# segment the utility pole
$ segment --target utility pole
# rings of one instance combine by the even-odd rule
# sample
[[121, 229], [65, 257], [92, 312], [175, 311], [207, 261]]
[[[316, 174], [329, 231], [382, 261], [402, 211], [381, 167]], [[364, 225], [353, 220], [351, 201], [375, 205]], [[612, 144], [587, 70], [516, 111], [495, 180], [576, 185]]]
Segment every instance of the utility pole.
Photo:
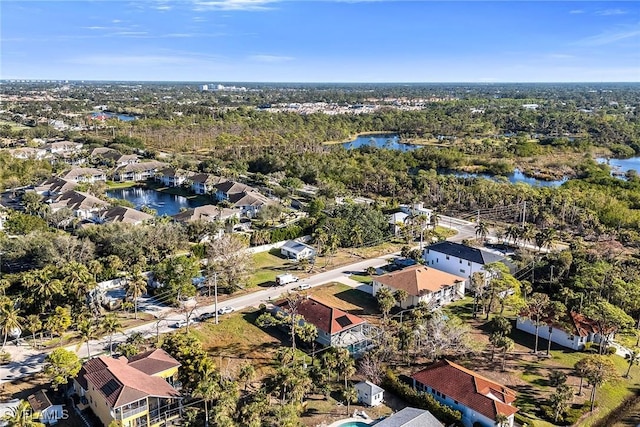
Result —
[[478, 209], [477, 214], [477, 219], [476, 221], [479, 225], [480, 221], [480, 209]]
[[219, 322], [218, 307], [218, 302], [217, 281], [217, 272], [214, 271], [214, 298], [215, 322], [216, 326]]
[[526, 218], [526, 199], [523, 203], [522, 218], [522, 224], [523, 228], [525, 226]]

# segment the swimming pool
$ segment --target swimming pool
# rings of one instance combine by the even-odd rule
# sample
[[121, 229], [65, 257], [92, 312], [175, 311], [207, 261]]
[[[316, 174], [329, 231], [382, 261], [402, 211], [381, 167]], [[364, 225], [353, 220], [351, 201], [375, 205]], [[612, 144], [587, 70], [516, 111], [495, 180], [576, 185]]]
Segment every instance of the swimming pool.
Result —
[[359, 422], [349, 421], [347, 422], [338, 426], [341, 427], [370, 427], [370, 424], [362, 422]]

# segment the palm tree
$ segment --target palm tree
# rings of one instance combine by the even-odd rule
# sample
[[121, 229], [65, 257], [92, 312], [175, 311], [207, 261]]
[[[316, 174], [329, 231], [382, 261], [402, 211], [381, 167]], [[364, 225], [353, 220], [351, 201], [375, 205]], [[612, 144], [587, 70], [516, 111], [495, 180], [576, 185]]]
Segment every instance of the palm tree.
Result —
[[510, 338], [506, 337], [502, 337], [499, 341], [499, 343], [498, 347], [502, 349], [503, 353], [502, 370], [504, 371], [506, 368], [506, 357], [508, 352], [509, 352], [513, 349], [515, 345], [514, 341]]
[[509, 419], [506, 415], [499, 413], [498, 413], [495, 418], [496, 424], [497, 427], [505, 427], [509, 425]]
[[146, 293], [147, 289], [147, 281], [140, 271], [135, 271], [133, 275], [129, 280], [127, 284], [126, 292], [128, 297], [132, 298], [134, 303], [134, 307], [135, 319], [138, 320], [138, 299]]
[[35, 314], [27, 316], [25, 320], [25, 328], [30, 331], [32, 335], [33, 343], [34, 348], [37, 347], [36, 337], [36, 333], [41, 331], [43, 325], [41, 320], [39, 316]]
[[255, 375], [255, 369], [251, 363], [245, 363], [240, 369], [238, 376], [238, 380], [242, 381], [244, 384], [244, 391], [246, 392], [248, 384], [249, 384]]
[[640, 364], [640, 349], [633, 349], [629, 355], [629, 363], [627, 371], [624, 376], [627, 378], [629, 377], [631, 368], [634, 364]]
[[489, 231], [488, 225], [484, 221], [480, 221], [475, 225], [475, 230], [476, 238], [480, 237], [482, 241], [486, 240], [486, 236], [488, 235]]
[[356, 402], [358, 397], [357, 390], [353, 387], [349, 387], [343, 391], [343, 397], [345, 398], [347, 405], [347, 415], [349, 415], [350, 411], [350, 404]]
[[11, 301], [4, 303], [0, 310], [0, 331], [4, 336], [1, 350], [4, 350], [7, 340], [9, 335], [21, 330], [22, 326], [21, 324], [25, 319], [19, 315], [20, 311]]
[[78, 328], [78, 335], [81, 340], [80, 344], [85, 343], [87, 347], [87, 356], [90, 360], [91, 356], [90, 349], [90, 344], [89, 346], [91, 340], [96, 338], [96, 328], [94, 324], [89, 320], [84, 320], [79, 323]]
[[220, 385], [214, 373], [212, 365], [205, 365], [208, 367], [203, 370], [201, 377], [192, 394], [193, 397], [202, 398], [204, 402], [205, 418], [205, 427], [209, 427], [209, 415], [208, 404], [219, 397], [221, 392]]
[[11, 413], [7, 413], [0, 419], [6, 423], [7, 427], [42, 427], [46, 426], [33, 418], [33, 411], [30, 405], [27, 401], [21, 400], [16, 408], [12, 409]]
[[117, 317], [113, 314], [107, 314], [103, 319], [101, 325], [102, 330], [109, 335], [109, 350], [111, 356], [112, 354], [112, 339], [113, 335], [121, 330], [122, 325]]

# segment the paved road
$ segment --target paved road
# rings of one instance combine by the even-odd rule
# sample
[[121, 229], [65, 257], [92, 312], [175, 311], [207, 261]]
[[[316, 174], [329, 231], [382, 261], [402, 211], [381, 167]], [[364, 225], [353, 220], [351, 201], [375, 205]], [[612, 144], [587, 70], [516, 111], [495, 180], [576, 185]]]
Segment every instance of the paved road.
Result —
[[[26, 376], [41, 370], [45, 356], [41, 351], [32, 348], [26, 341], [20, 347], [9, 343], [5, 349], [11, 353], [13, 362], [4, 366], [0, 366], [0, 384]], [[348, 278], [351, 272], [364, 271], [370, 267], [379, 267], [387, 264], [389, 258], [397, 257], [400, 253], [396, 253], [355, 262], [349, 265], [313, 275], [303, 281], [314, 287], [333, 281], [337, 281], [357, 287], [362, 285]], [[173, 325], [180, 320], [185, 320], [185, 315], [171, 310], [163, 310], [152, 313], [159, 319], [157, 321], [129, 329], [113, 337], [113, 347], [126, 340], [127, 336], [137, 332], [149, 337], [176, 330]], [[278, 298], [282, 294], [295, 289], [300, 283], [292, 283], [284, 286], [266, 289], [223, 301], [219, 306], [229, 306], [236, 310], [259, 305]], [[457, 230], [459, 232], [448, 240], [459, 241], [475, 237], [474, 223], [447, 216], [441, 216], [440, 225]], [[92, 356], [103, 353], [108, 353], [108, 336], [89, 342], [89, 348]], [[88, 356], [86, 344], [70, 346], [66, 348], [77, 353], [79, 357], [84, 358]], [[214, 304], [196, 308], [193, 317], [197, 317], [200, 313], [215, 312]]]

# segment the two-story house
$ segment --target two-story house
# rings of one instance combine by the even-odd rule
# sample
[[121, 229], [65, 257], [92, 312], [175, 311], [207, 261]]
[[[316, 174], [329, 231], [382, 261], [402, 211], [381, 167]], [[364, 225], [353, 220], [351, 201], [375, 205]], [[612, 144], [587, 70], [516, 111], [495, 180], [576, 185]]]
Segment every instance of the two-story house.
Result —
[[194, 174], [190, 179], [191, 185], [191, 190], [196, 194], [203, 195], [208, 194], [215, 193], [215, 185], [228, 181], [224, 178], [213, 175], [205, 173]]
[[68, 191], [72, 191], [78, 186], [77, 182], [70, 181], [57, 177], [51, 177], [46, 180], [40, 184], [34, 187], [35, 192], [44, 196], [47, 197], [58, 195]]
[[506, 417], [507, 421], [503, 426], [514, 427], [514, 414], [519, 410], [512, 405], [516, 399], [516, 392], [500, 384], [462, 366], [445, 359], [439, 361], [412, 375], [413, 385], [416, 390], [430, 394], [439, 402], [461, 412], [462, 416], [461, 422], [466, 427], [495, 427], [499, 415]]
[[[376, 329], [362, 318], [326, 304], [312, 297], [308, 297], [297, 305], [295, 314], [302, 316], [305, 322], [313, 324], [316, 328], [318, 333], [316, 342], [325, 347], [332, 346], [346, 348], [353, 354], [358, 354], [372, 346], [371, 335]], [[287, 299], [275, 303], [274, 312], [286, 316], [292, 312]]]
[[417, 265], [383, 275], [374, 277], [372, 283], [374, 297], [383, 288], [387, 288], [393, 293], [399, 290], [406, 290], [407, 298], [396, 304], [403, 308], [408, 308], [417, 305], [422, 302], [431, 305], [438, 306], [445, 305], [464, 296], [465, 278], [422, 265]]
[[105, 172], [101, 170], [96, 168], [92, 168], [76, 167], [62, 174], [61, 174], [60, 178], [70, 181], [81, 183], [105, 182], [107, 178]]
[[77, 218], [86, 219], [91, 219], [97, 216], [98, 212], [108, 207], [109, 203], [87, 193], [76, 191], [67, 191], [48, 201], [52, 212], [55, 212], [60, 209], [65, 208], [69, 208]]
[[178, 369], [181, 364], [162, 349], [157, 349], [129, 358], [122, 357], [116, 358], [101, 356], [86, 361], [74, 381], [74, 390], [76, 394], [87, 399], [89, 406], [105, 427], [114, 421], [119, 421], [123, 427], [156, 427], [172, 425], [171, 422], [179, 417], [182, 409], [180, 393], [175, 389]]
[[177, 187], [182, 186], [193, 173], [185, 170], [173, 168], [165, 168], [158, 170], [155, 176], [156, 181], [161, 182], [164, 186], [169, 187]]
[[143, 181], [154, 177], [159, 169], [166, 167], [165, 163], [157, 161], [147, 161], [145, 162], [133, 163], [118, 167], [114, 172], [113, 177], [114, 181], [124, 182], [125, 181]]
[[115, 222], [136, 225], [153, 220], [154, 216], [149, 214], [132, 208], [121, 206], [115, 206], [100, 212], [97, 216], [97, 222], [104, 223], [110, 223]]
[[483, 266], [495, 262], [504, 262], [508, 267], [512, 268], [511, 263], [502, 255], [484, 250], [474, 247], [448, 241], [442, 241], [431, 245], [424, 249], [423, 256], [425, 264], [433, 268], [467, 278], [467, 290], [471, 290], [471, 278], [474, 273], [480, 273], [485, 275], [485, 280], [489, 279]]

